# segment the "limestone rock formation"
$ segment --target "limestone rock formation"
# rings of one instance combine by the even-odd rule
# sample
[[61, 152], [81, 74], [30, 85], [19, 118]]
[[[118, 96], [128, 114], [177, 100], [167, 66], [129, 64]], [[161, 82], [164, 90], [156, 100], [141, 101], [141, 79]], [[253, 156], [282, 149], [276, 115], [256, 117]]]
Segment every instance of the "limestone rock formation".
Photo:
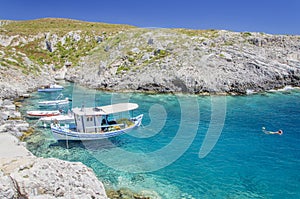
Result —
[[28, 123], [21, 119], [21, 114], [15, 109], [16, 107], [14, 103], [8, 99], [2, 100], [0, 97], [0, 198], [5, 198], [9, 199], [18, 198], [26, 198], [30, 199], [35, 198], [81, 198], [106, 199], [107, 197], [102, 183], [97, 178], [92, 170], [81, 163], [77, 162], [69, 162], [52, 158], [47, 159], [35, 157], [31, 152], [26, 149], [26, 144], [19, 141], [18, 137], [22, 136], [24, 131], [28, 131], [29, 127]]
[[103, 185], [97, 178], [92, 170], [81, 163], [77, 162], [68, 162], [52, 158], [46, 159], [36, 157], [29, 152], [22, 143], [19, 142], [17, 138], [8, 133], [2, 133], [0, 136], [0, 141], [1, 147], [0, 152], [1, 156], [0, 161], [0, 198], [94, 198], [103, 199], [107, 198]]
[[103, 199], [107, 198], [103, 185], [96, 177], [92, 170], [81, 163], [77, 162], [68, 162], [56, 159], [51, 159], [37, 158], [33, 156], [31, 157], [21, 157], [3, 160], [1, 161], [0, 184], [0, 197], [3, 198], [74, 198], [92, 198]]
[[[201, 94], [245, 94], [250, 90], [254, 92], [280, 88], [288, 85], [295, 86], [300, 86], [300, 52], [300, 36], [292, 35], [272, 35], [263, 33], [247, 32], [234, 32], [222, 30], [155, 29], [143, 29], [127, 26], [96, 23], [86, 23], [74, 20], [60, 19], [42, 19], [24, 22], [1, 21], [0, 31], [0, 94], [6, 97], [15, 96], [24, 90], [33, 89], [52, 80], [54, 76], [58, 79], [66, 79], [93, 88], [117, 91], [147, 91], [167, 93], [177, 92]], [[72, 65], [62, 72], [58, 70], [71, 61]], [[41, 28], [35, 32], [29, 28], [33, 25]], [[14, 82], [22, 82], [18, 88]], [[17, 25], [22, 22], [22, 26]]]
[[300, 86], [300, 52], [300, 36], [271, 35], [262, 33], [242, 33], [212, 30], [202, 32], [183, 30], [153, 29], [136, 29], [129, 32], [124, 32], [115, 36], [108, 41], [104, 41], [97, 51], [92, 56], [86, 56], [79, 67], [70, 68], [66, 77], [69, 80], [95, 88], [118, 91], [130, 90], [135, 91], [173, 92], [204, 93], [214, 94], [221, 93], [246, 94], [249, 89], [258, 92], [271, 89], [281, 88], [287, 85]]

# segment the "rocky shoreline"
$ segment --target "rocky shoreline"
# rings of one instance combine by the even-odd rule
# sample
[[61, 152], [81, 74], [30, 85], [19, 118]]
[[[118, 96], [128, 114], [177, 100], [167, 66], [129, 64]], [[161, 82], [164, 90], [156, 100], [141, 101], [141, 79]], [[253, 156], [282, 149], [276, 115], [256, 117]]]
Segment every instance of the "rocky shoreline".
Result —
[[50, 159], [35, 157], [31, 152], [26, 149], [26, 144], [17, 139], [30, 130], [29, 124], [22, 119], [20, 112], [16, 111], [16, 106], [12, 101], [0, 99], [0, 155], [0, 198], [71, 198], [92, 198], [105, 199], [107, 196], [103, 184], [99, 181], [94, 173], [91, 169], [79, 162], [69, 162], [51, 158]]
[[129, 198], [136, 199], [141, 199], [160, 198], [157, 196], [153, 197], [147, 196], [152, 194], [136, 193], [132, 190], [126, 189], [115, 190], [111, 189], [105, 190], [103, 183], [98, 180], [92, 169], [79, 162], [70, 162], [52, 158], [43, 158], [34, 156], [26, 147], [26, 142], [19, 141], [35, 131], [23, 118], [21, 114], [16, 108], [21, 104], [8, 99], [0, 99], [0, 198], [14, 199], [25, 198], [31, 199], [38, 198], [79, 198], [102, 199], [110, 198], [115, 199]]

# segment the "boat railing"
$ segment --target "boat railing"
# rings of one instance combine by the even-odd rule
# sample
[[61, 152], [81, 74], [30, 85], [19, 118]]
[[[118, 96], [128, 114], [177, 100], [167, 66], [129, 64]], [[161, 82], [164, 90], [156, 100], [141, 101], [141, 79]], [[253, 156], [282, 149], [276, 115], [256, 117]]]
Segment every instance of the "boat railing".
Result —
[[96, 126], [92, 126], [86, 127], [86, 129], [99, 128], [106, 128], [119, 126], [122, 127], [120, 126], [125, 126], [125, 124], [112, 124], [110, 125], [106, 125]]

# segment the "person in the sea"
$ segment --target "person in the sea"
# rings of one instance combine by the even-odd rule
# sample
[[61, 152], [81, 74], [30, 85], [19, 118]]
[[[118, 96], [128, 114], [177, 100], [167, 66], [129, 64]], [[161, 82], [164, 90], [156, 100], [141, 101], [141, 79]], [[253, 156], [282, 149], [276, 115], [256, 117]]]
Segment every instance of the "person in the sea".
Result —
[[277, 134], [282, 135], [283, 133], [283, 131], [281, 130], [275, 131], [277, 132], [268, 131], [264, 128], [266, 127], [262, 127], [262, 131], [266, 134]]

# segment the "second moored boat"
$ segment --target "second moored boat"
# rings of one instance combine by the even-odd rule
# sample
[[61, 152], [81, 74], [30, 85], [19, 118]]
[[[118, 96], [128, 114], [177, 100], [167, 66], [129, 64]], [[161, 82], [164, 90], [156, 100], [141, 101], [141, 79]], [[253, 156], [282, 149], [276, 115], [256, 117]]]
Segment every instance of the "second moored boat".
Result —
[[41, 107], [56, 106], [60, 106], [69, 104], [70, 99], [68, 98], [62, 99], [63, 95], [64, 94], [60, 94], [56, 99], [57, 100], [51, 100], [38, 102], [38, 105]]
[[36, 118], [45, 117], [56, 116], [61, 114], [61, 111], [57, 110], [53, 111], [27, 111], [27, 116], [31, 118]]

